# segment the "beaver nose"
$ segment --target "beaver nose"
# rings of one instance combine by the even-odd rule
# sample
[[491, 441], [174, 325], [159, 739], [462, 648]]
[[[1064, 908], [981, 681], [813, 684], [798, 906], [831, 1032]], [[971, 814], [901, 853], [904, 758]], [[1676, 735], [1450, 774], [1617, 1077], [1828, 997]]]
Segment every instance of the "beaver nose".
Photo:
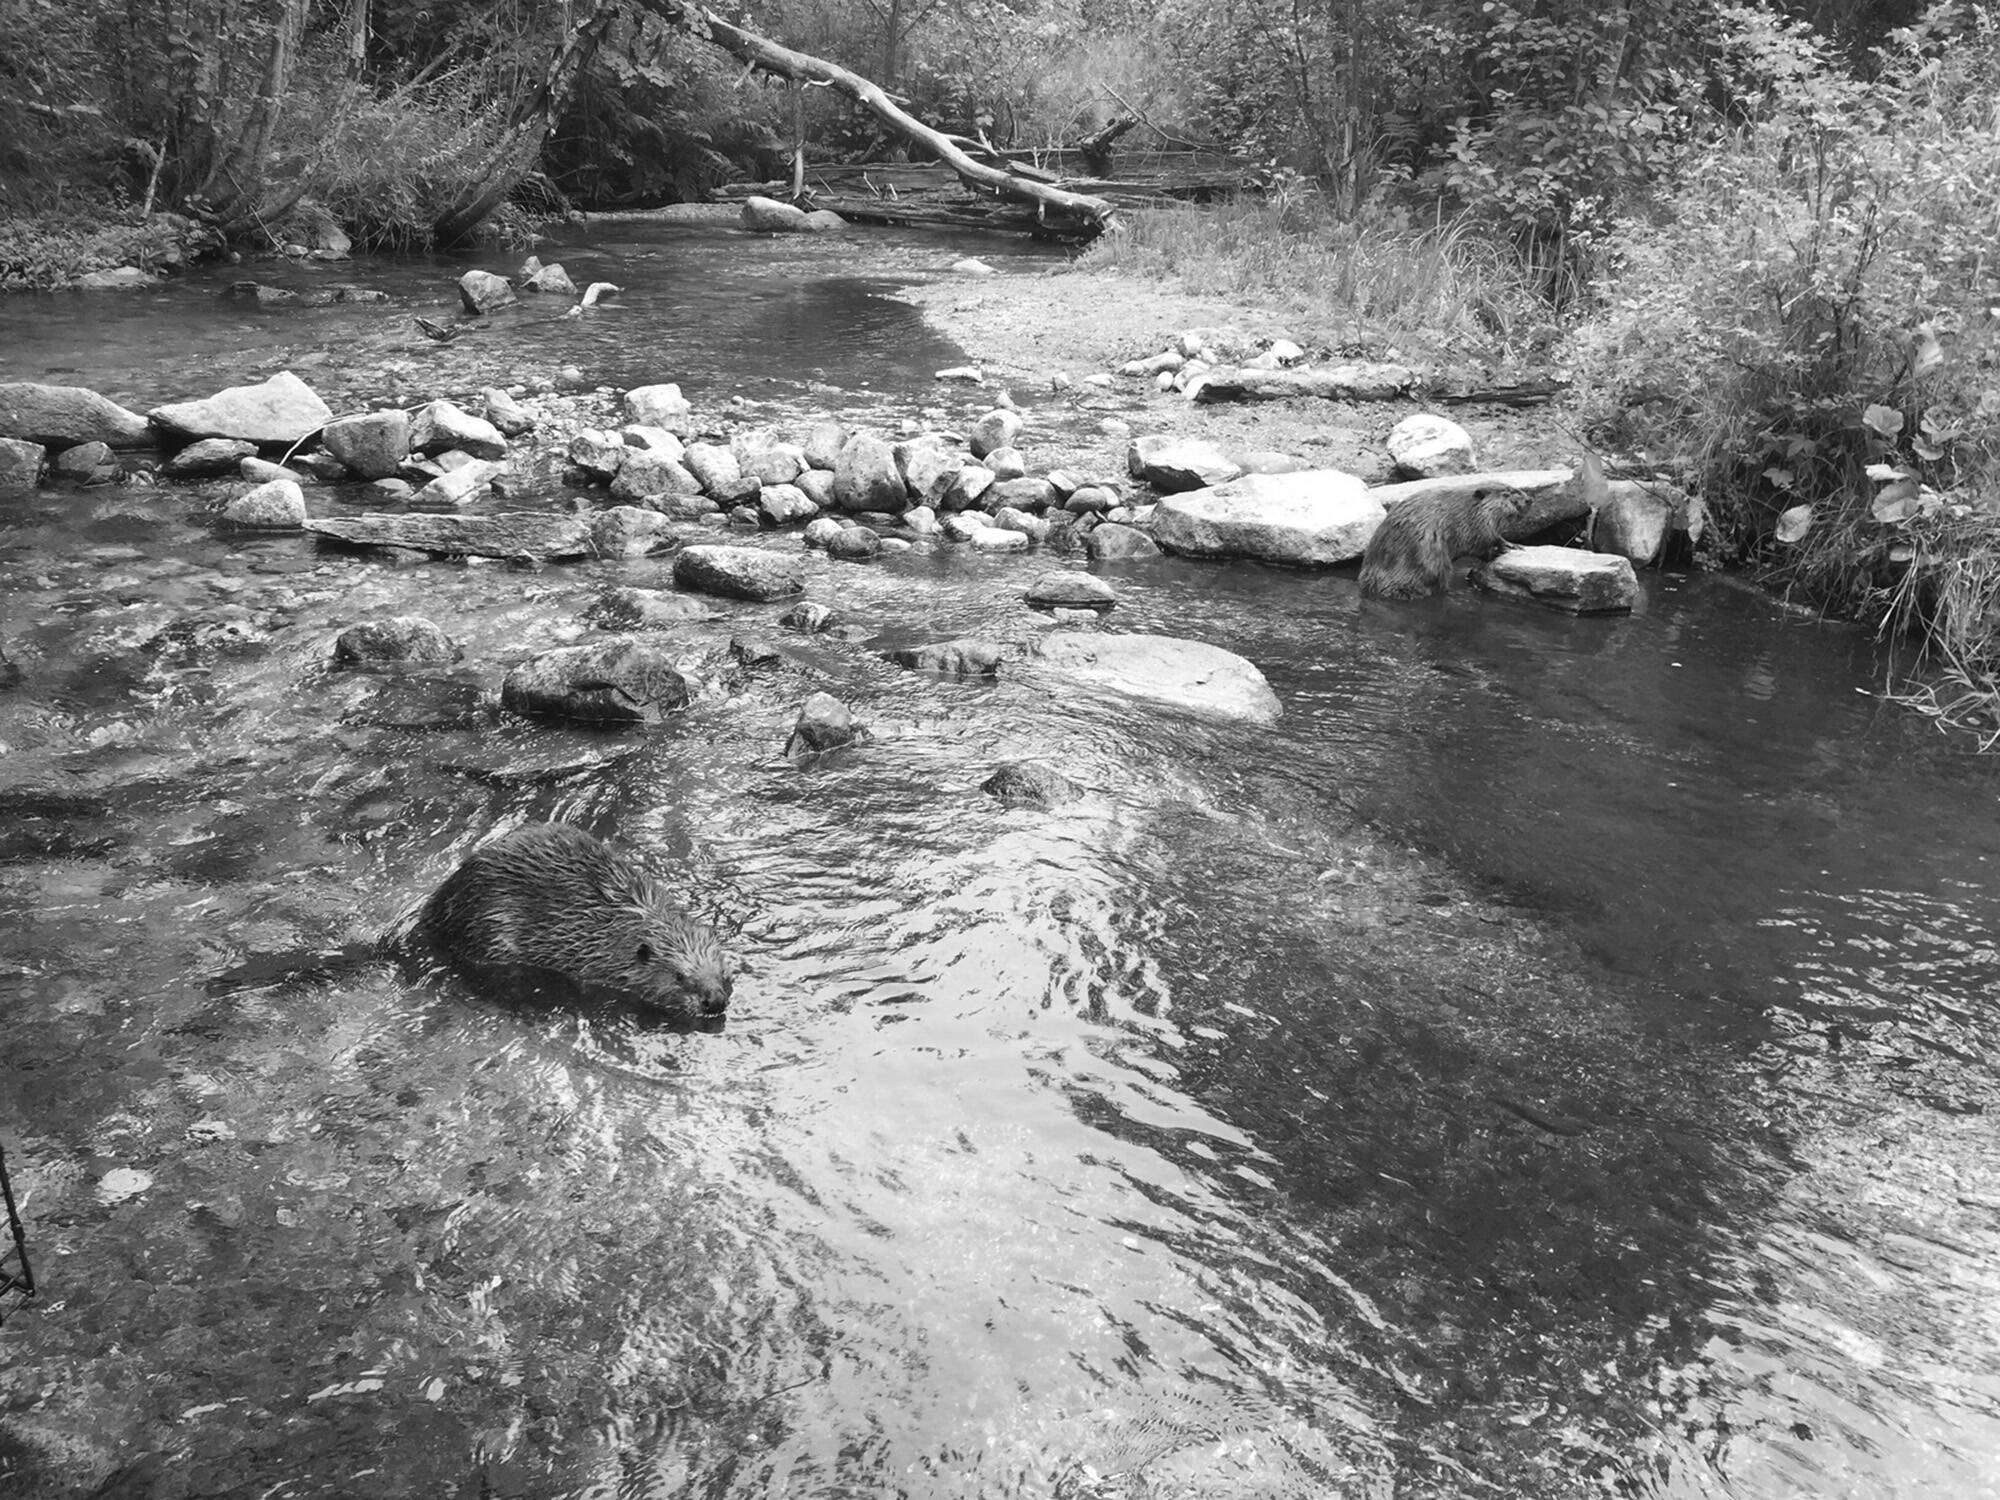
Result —
[[699, 997], [701, 1013], [708, 1016], [720, 1015], [725, 1012], [732, 998], [733, 982], [729, 976], [723, 975], [704, 988]]

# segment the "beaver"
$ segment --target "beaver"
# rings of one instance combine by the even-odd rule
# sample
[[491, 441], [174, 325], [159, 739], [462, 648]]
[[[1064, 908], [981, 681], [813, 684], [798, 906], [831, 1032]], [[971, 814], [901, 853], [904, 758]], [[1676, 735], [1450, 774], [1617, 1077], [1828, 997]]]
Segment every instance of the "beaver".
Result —
[[471, 968], [518, 968], [552, 972], [580, 985], [618, 990], [645, 1004], [676, 1013], [718, 1017], [729, 1004], [733, 986], [728, 959], [714, 930], [678, 905], [659, 879], [628, 855], [571, 824], [543, 824], [517, 829], [477, 849], [439, 886], [416, 915], [413, 928], [443, 956]]
[[1362, 592], [1392, 599], [1418, 598], [1447, 589], [1453, 559], [1462, 555], [1487, 556], [1505, 544], [1501, 528], [1524, 517], [1532, 500], [1528, 494], [1510, 487], [1495, 489], [1480, 488], [1469, 493], [1447, 491], [1410, 498], [1391, 508], [1365, 547], [1360, 575]]

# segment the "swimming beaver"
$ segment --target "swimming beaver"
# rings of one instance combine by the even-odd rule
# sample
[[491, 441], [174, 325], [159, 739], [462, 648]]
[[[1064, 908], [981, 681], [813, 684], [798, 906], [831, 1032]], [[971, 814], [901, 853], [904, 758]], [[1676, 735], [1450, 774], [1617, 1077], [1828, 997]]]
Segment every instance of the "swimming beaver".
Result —
[[572, 825], [546, 824], [515, 830], [474, 851], [435, 891], [418, 913], [414, 927], [443, 955], [472, 967], [513, 967], [549, 971], [580, 984], [613, 988], [660, 1009], [715, 1017], [725, 1010], [733, 992], [728, 960], [713, 929], [679, 907], [659, 880], [627, 855]]
[[1504, 543], [1500, 528], [1526, 514], [1532, 497], [1512, 487], [1463, 493], [1445, 492], [1412, 498], [1392, 507], [1365, 547], [1360, 576], [1362, 592], [1386, 598], [1412, 599], [1443, 591], [1448, 585], [1453, 558], [1463, 555], [1487, 556]]

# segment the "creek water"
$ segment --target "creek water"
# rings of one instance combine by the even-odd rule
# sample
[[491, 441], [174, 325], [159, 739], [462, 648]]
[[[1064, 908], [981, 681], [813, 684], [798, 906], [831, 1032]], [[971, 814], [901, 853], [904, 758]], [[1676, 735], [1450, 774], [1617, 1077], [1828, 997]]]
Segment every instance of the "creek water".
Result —
[[[811, 592], [861, 629], [841, 638], [778, 632], [772, 607], [722, 602], [670, 638], [712, 686], [660, 729], [612, 736], [509, 719], [494, 704], [503, 665], [584, 635], [581, 610], [610, 582], [669, 587], [665, 562], [408, 566], [209, 526], [201, 489], [52, 490], [0, 500], [1, 644], [23, 674], [0, 702], [0, 1122], [42, 1288], [0, 1326], [0, 1491], [145, 1496], [1830, 1496], [2000, 1495], [1999, 909], [1993, 767], [1883, 700], [1873, 643], [1710, 577], [1653, 576], [1631, 618], [1576, 620], [1454, 594], [1409, 605], [1362, 600], [1352, 577], [1169, 560], [1104, 568], [1121, 601], [1103, 628], [1197, 637], [1256, 661], [1286, 707], [1275, 726], [1224, 724], [1011, 676], [964, 684], [889, 666], [884, 647], [974, 633], [1013, 643], [1041, 632], [1020, 593], [1059, 557], [996, 558], [938, 542], [864, 566], [810, 559]], [[627, 288], [616, 311], [587, 322], [536, 306], [435, 349], [411, 334], [410, 311], [448, 312], [453, 263], [399, 261], [257, 275], [361, 281], [394, 302], [260, 311], [217, 299], [224, 275], [130, 298], [5, 304], [7, 378], [87, 383], [144, 407], [289, 365], [331, 396], [445, 389], [570, 361], [611, 385], [674, 378], [704, 407], [887, 421], [938, 399], [929, 374], [961, 356], [883, 291], [966, 248], [906, 237], [772, 245], [723, 231], [632, 224], [578, 230], [542, 255]], [[567, 819], [644, 851], [730, 932], [743, 966], [728, 1021], [707, 1031], [398, 968], [366, 944], [495, 831]], [[329, 671], [330, 637], [358, 617], [425, 613], [466, 647], [460, 668], [398, 677]], [[778, 754], [801, 698], [824, 687], [851, 704], [871, 738], [810, 766]], [[1086, 793], [1056, 812], [1000, 807], [978, 785], [1004, 759], [1060, 766]], [[713, 669], [733, 633], [776, 640], [783, 659], [733, 679]], [[797, 552], [793, 535], [728, 538]]]

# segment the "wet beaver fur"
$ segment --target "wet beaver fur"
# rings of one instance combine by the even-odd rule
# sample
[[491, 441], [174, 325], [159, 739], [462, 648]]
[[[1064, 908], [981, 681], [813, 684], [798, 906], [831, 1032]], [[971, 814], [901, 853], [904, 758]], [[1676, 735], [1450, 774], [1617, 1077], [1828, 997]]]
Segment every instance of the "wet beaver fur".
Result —
[[1408, 499], [1390, 509], [1364, 550], [1359, 582], [1364, 593], [1391, 599], [1414, 599], [1446, 590], [1454, 558], [1464, 555], [1488, 556], [1504, 544], [1501, 528], [1525, 515], [1532, 498], [1517, 489], [1503, 488], [1462, 493], [1441, 493]]
[[435, 891], [418, 913], [414, 928], [443, 956], [473, 968], [522, 968], [557, 973], [578, 985], [616, 989], [646, 1004], [675, 1013], [715, 1016], [726, 1010], [733, 989], [728, 960], [713, 929], [681, 908], [658, 879], [632, 858], [573, 825], [545, 824], [515, 830], [474, 851]]

